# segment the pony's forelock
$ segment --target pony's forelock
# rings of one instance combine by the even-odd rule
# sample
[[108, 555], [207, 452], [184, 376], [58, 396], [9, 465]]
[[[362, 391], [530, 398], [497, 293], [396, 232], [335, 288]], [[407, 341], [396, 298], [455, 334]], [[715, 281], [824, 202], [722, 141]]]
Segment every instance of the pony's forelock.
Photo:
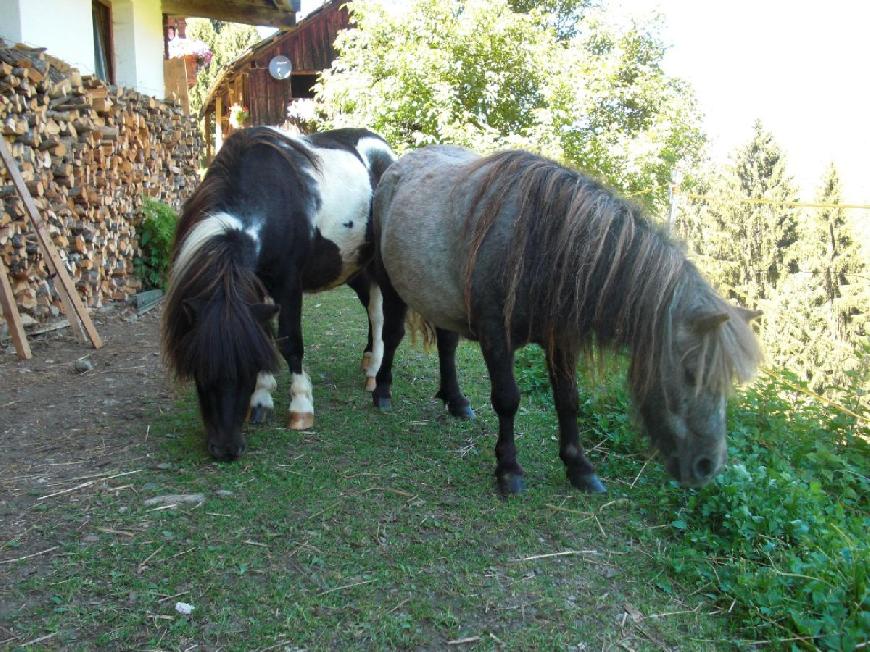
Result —
[[205, 383], [255, 377], [259, 372], [278, 370], [278, 354], [266, 325], [258, 323], [249, 306], [265, 301], [266, 292], [258, 278], [241, 262], [244, 246], [254, 246], [244, 240], [251, 237], [238, 230], [229, 230], [200, 245], [177, 275], [172, 276], [165, 303], [162, 334], [164, 358], [168, 367], [179, 381], [195, 379]]

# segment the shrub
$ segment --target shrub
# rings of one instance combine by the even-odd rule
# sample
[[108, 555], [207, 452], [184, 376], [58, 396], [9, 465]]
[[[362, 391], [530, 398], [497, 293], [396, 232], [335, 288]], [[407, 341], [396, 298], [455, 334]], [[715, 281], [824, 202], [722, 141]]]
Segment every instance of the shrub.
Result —
[[[671, 524], [682, 540], [669, 559], [675, 573], [700, 585], [714, 586], [724, 606], [738, 617], [740, 628], [752, 637], [813, 645], [825, 649], [855, 649], [870, 633], [870, 558], [868, 505], [870, 448], [866, 431], [854, 417], [803, 399], [774, 379], [765, 379], [747, 392], [730, 416], [729, 456], [736, 461], [705, 489], [678, 495], [677, 517]], [[791, 375], [791, 386], [798, 381]]]
[[142, 207], [142, 218], [137, 227], [137, 232], [141, 254], [134, 259], [134, 268], [136, 276], [141, 280], [145, 289], [161, 288], [165, 285], [178, 215], [173, 208], [156, 200], [145, 198]]
[[[778, 648], [852, 650], [870, 637], [870, 504], [870, 440], [865, 409], [860, 406], [861, 385], [851, 388], [848, 413], [813, 399], [793, 373], [781, 372], [763, 377], [733, 400], [729, 412], [729, 466], [707, 487], [697, 490], [640, 483], [631, 496], [650, 522], [670, 521], [670, 543], [660, 557], [676, 578], [708, 596], [727, 611], [739, 635], [748, 639], [772, 641]], [[611, 475], [638, 475], [646, 444], [631, 421], [629, 400], [624, 389], [624, 360], [612, 359], [598, 381], [581, 374], [580, 418], [589, 445], [597, 438], [606, 438], [610, 455], [606, 463]], [[516, 377], [524, 394], [533, 400], [548, 401], [549, 390], [543, 353], [530, 346], [517, 354]]]

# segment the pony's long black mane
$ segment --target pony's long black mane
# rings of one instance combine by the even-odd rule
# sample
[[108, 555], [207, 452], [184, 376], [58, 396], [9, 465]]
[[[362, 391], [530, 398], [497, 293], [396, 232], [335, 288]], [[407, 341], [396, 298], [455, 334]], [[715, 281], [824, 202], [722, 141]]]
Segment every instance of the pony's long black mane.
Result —
[[633, 353], [629, 381], [635, 394], [644, 396], [660, 375], [680, 367], [675, 354], [678, 323], [705, 310], [725, 312], [731, 317], [722, 327], [698, 338], [707, 365], [699, 375], [699, 385], [727, 392], [734, 382], [751, 378], [760, 357], [753, 333], [737, 310], [718, 296], [680, 249], [663, 231], [644, 218], [640, 209], [586, 176], [529, 152], [507, 151], [473, 162], [465, 172], [478, 183], [466, 228], [472, 247], [465, 271], [465, 301], [470, 314], [473, 275], [479, 249], [508, 201], [517, 202], [513, 233], [501, 273], [505, 291], [504, 324], [509, 331], [518, 296], [526, 297], [525, 310], [543, 334], [545, 346], [550, 354], [565, 332], [571, 332], [588, 351], [597, 343], [614, 349], [627, 348]]

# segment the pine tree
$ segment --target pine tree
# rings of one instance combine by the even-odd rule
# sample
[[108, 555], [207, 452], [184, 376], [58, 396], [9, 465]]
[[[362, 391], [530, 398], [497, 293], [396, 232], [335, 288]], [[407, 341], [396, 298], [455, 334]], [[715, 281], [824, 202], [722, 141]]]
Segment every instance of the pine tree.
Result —
[[787, 172], [784, 155], [771, 134], [756, 121], [751, 141], [735, 153], [733, 165], [724, 174], [716, 175], [704, 183], [709, 199], [699, 204], [689, 204], [681, 213], [677, 230], [688, 237], [690, 245], [702, 260], [701, 266], [715, 284], [734, 301], [751, 308], [772, 296], [783, 275], [796, 270], [794, 245], [797, 241], [798, 210], [786, 204], [797, 200], [797, 192]]
[[[832, 322], [832, 331], [841, 339], [852, 341], [865, 334], [866, 319], [868, 311], [867, 296], [866, 268], [850, 225], [847, 219], [845, 210], [836, 208], [821, 208], [809, 213], [803, 224], [802, 268], [819, 277], [824, 288], [824, 303]], [[817, 201], [821, 204], [839, 204], [841, 200], [840, 179], [833, 162], [826, 171], [817, 195]]]

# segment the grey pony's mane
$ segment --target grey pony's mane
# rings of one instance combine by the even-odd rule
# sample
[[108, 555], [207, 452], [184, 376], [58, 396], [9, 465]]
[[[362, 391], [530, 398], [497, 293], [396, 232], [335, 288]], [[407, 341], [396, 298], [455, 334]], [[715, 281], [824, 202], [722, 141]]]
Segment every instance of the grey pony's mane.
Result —
[[[720, 327], [695, 336], [690, 347], [698, 347], [703, 367], [697, 371], [697, 386], [725, 394], [735, 383], [752, 378], [761, 356], [753, 332], [739, 311], [717, 295], [677, 245], [641, 214], [639, 208], [620, 198], [594, 180], [535, 154], [512, 150], [471, 162], [463, 172], [463, 178], [473, 178], [477, 188], [467, 209], [466, 235], [471, 245], [465, 271], [465, 309], [471, 314], [472, 279], [481, 246], [502, 210], [514, 210], [513, 230], [501, 273], [505, 291], [504, 320], [509, 333], [519, 291], [530, 302], [526, 310], [539, 326], [551, 359], [559, 335], [570, 329], [588, 352], [596, 343], [614, 349], [628, 348], [633, 355], [628, 379], [635, 395], [643, 396], [670, 370], [678, 369], [676, 337], [683, 337], [693, 315], [715, 312], [728, 313], [729, 319]], [[508, 197], [516, 200], [508, 207]]]

